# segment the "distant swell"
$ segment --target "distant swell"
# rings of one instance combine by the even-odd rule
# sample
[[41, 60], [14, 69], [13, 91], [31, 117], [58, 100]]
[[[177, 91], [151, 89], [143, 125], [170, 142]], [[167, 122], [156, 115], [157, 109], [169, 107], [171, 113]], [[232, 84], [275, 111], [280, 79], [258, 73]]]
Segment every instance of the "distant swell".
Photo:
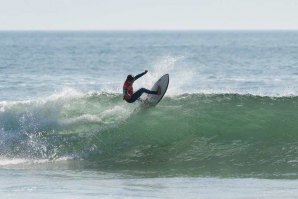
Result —
[[[91, 168], [100, 168], [104, 170], [130, 170], [154, 173], [158, 175], [188, 175], [233, 176], [297, 178], [298, 160], [298, 97], [272, 97], [234, 94], [187, 94], [169, 97], [165, 97], [157, 107], [145, 110], [140, 108], [138, 104], [125, 104], [119, 94], [101, 93], [65, 93], [60, 95], [23, 102], [0, 102], [0, 161], [4, 160], [9, 163], [12, 159], [25, 160], [60, 160], [67, 156], [76, 161], [83, 161], [85, 166]], [[4, 161], [0, 165], [5, 165]]]

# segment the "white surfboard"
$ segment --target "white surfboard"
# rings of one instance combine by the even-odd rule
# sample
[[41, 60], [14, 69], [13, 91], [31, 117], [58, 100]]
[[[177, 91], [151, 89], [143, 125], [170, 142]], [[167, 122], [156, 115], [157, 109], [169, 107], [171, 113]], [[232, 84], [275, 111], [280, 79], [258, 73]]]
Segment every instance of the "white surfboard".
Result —
[[151, 89], [151, 91], [157, 91], [158, 86], [160, 86], [161, 90], [161, 91], [160, 95], [156, 95], [148, 94], [142, 99], [142, 106], [147, 107], [156, 106], [161, 100], [165, 94], [167, 90], [169, 82], [169, 74], [165, 74], [157, 81]]

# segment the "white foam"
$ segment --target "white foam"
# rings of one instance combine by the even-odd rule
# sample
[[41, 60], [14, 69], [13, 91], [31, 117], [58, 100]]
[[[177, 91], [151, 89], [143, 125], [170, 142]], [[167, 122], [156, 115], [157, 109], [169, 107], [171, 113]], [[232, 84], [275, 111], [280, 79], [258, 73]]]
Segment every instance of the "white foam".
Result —
[[32, 159], [14, 158], [10, 158], [12, 159], [6, 158], [0, 158], [0, 167], [18, 165], [23, 165], [38, 164], [42, 164], [46, 163], [55, 162], [65, 161], [73, 159], [72, 157], [61, 157], [59, 158], [54, 160], [48, 159]]
[[25, 159], [0, 159], [0, 166], [15, 165], [19, 164], [23, 164], [27, 162], [27, 160]]
[[5, 112], [6, 110], [11, 108], [17, 105], [25, 105], [40, 104], [38, 105], [44, 104], [49, 102], [58, 101], [62, 102], [63, 101], [69, 100], [73, 98], [83, 97], [84, 95], [84, 93], [72, 88], [64, 88], [61, 92], [57, 92], [49, 96], [41, 97], [40, 97], [36, 99], [29, 100], [15, 101], [1, 101], [0, 104], [0, 112]]
[[45, 97], [41, 97], [34, 101], [36, 101], [46, 103], [50, 101], [54, 101], [69, 100], [69, 99], [83, 97], [85, 94], [82, 92], [73, 88], [67, 87], [65, 88], [59, 92], [57, 92], [49, 96]]

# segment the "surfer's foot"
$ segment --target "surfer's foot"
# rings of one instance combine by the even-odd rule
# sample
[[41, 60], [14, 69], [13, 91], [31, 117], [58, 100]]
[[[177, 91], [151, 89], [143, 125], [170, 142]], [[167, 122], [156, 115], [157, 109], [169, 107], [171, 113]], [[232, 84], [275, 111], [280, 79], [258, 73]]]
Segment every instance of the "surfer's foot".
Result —
[[157, 95], [160, 95], [161, 94], [161, 90], [160, 86], [158, 86], [157, 93]]

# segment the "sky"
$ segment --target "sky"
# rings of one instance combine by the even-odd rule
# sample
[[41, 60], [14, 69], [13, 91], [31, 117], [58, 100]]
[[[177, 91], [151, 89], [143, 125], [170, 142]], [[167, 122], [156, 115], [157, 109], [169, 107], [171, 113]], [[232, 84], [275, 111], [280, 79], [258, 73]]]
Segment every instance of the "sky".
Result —
[[0, 0], [0, 30], [215, 30], [231, 30], [279, 29], [283, 30], [293, 29], [298, 30], [298, 0]]

